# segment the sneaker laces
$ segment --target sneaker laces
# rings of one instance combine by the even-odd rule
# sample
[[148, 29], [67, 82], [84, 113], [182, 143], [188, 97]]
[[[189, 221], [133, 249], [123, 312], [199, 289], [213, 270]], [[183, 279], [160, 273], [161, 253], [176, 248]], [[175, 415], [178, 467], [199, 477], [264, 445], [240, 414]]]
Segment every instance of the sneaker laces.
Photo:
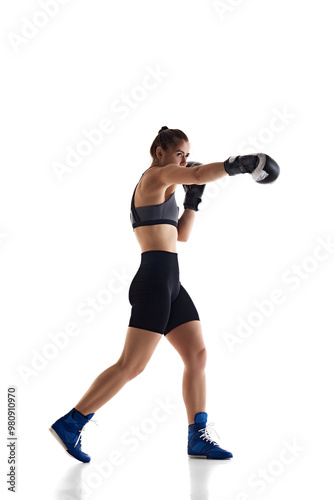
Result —
[[215, 446], [219, 446], [218, 445], [212, 438], [209, 433], [208, 428], [208, 427], [212, 428], [209, 430], [213, 430], [217, 435], [219, 440], [220, 438], [218, 434], [214, 428], [213, 429], [214, 422], [212, 422], [208, 424], [207, 425], [205, 428], [197, 430], [199, 431], [197, 432], [202, 432], [202, 434], [200, 436], [201, 440], [203, 438], [206, 440], [204, 441], [209, 441], [209, 443]]
[[[82, 429], [79, 430], [79, 433], [78, 438], [75, 444], [74, 443], [74, 447], [76, 447], [79, 441], [79, 448], [81, 445], [82, 432], [85, 430], [85, 426], [83, 426]], [[89, 422], [93, 422], [97, 425], [98, 425], [96, 420], [92, 419], [90, 420], [89, 421]]]

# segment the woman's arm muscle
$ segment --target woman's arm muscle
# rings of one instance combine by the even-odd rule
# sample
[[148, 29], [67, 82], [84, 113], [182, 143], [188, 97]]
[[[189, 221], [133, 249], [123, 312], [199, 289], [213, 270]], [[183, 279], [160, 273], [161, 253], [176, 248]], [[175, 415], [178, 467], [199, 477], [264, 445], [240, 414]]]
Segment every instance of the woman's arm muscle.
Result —
[[159, 167], [158, 172], [158, 176], [161, 183], [165, 185], [178, 184], [186, 184], [190, 185], [193, 184], [202, 185], [216, 180], [227, 174], [224, 168], [224, 162], [216, 162], [214, 163], [191, 167], [182, 167], [176, 164], [170, 164], [163, 167]]

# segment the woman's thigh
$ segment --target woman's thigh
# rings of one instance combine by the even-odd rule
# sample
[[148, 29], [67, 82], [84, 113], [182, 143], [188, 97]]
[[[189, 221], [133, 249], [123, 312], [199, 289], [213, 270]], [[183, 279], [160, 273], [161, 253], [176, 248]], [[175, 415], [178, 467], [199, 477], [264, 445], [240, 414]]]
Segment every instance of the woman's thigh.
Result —
[[119, 359], [118, 363], [122, 368], [131, 370], [136, 373], [139, 373], [143, 370], [150, 359], [155, 349], [162, 337], [160, 333], [133, 327], [128, 327], [123, 350]]
[[190, 296], [180, 282], [179, 292], [175, 300], [173, 300], [171, 304], [168, 322], [164, 331], [164, 335], [169, 335], [169, 331], [170, 332], [175, 329], [179, 326], [196, 320], [200, 321], [199, 315], [195, 305], [192, 300]]
[[132, 307], [128, 326], [137, 329], [163, 334], [165, 330], [170, 314], [172, 294], [173, 290], [171, 286], [168, 273], [165, 269], [159, 270], [148, 268], [140, 268], [133, 280], [129, 289], [129, 300]]

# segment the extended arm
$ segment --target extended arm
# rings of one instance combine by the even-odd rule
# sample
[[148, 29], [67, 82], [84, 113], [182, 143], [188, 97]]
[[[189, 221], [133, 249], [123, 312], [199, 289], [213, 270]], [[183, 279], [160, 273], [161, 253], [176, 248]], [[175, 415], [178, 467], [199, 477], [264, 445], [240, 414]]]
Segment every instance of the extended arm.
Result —
[[190, 168], [181, 166], [174, 164], [170, 164], [164, 167], [159, 170], [160, 180], [164, 185], [177, 184], [184, 184], [189, 185], [193, 184], [200, 185], [205, 184], [208, 182], [214, 181], [222, 177], [227, 174], [224, 168], [224, 162], [218, 162], [204, 165], [202, 164], [197, 166], [195, 161], [190, 163], [195, 163], [195, 165]]
[[260, 153], [243, 156], [230, 157], [224, 162], [218, 162], [195, 166], [191, 168], [184, 167], [174, 164], [170, 164], [160, 169], [159, 175], [161, 183], [165, 185], [178, 184], [184, 184], [191, 185], [191, 184], [202, 185], [217, 180], [226, 175], [233, 175], [247, 173], [251, 174], [255, 181], [262, 184], [271, 183], [275, 181], [279, 175], [280, 169], [277, 163], [268, 155]]
[[267, 155], [261, 154], [256, 155], [231, 157], [224, 162], [217, 162], [203, 165], [197, 162], [188, 162], [187, 167], [183, 168], [172, 164], [165, 168], [165, 182], [171, 176], [175, 182], [182, 183], [186, 193], [184, 205], [185, 210], [178, 221], [178, 241], [186, 242], [189, 238], [195, 219], [195, 212], [198, 211], [198, 206], [201, 202], [203, 193], [206, 183], [214, 181], [226, 175], [234, 175], [238, 173], [251, 173], [254, 179], [258, 182], [264, 183], [273, 182], [279, 174], [279, 167], [275, 161]]

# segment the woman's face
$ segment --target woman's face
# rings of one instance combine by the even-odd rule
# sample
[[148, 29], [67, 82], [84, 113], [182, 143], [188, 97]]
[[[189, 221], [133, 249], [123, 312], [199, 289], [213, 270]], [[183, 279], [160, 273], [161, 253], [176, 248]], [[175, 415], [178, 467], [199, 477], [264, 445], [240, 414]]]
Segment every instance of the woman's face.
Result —
[[186, 166], [189, 155], [190, 145], [188, 141], [182, 141], [176, 146], [170, 146], [166, 152], [162, 148], [158, 147], [156, 153], [159, 160], [159, 165], [164, 166], [170, 164], [177, 164], [181, 166]]

